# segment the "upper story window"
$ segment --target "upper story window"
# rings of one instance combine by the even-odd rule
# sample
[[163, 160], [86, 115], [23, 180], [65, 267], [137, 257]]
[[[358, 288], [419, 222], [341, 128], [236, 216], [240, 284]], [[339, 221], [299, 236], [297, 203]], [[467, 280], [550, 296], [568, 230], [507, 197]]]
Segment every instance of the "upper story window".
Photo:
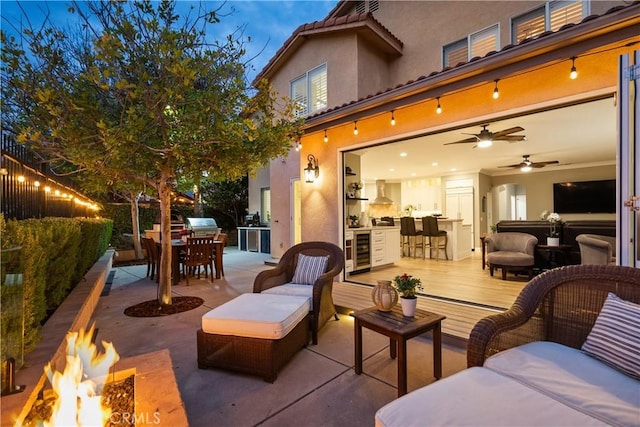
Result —
[[512, 43], [516, 44], [520, 42], [524, 39], [534, 37], [546, 31], [556, 31], [564, 25], [571, 23], [578, 23], [589, 14], [589, 1], [582, 0], [557, 0], [550, 1], [539, 7], [524, 14], [512, 18], [511, 23], [511, 37]]
[[323, 109], [327, 107], [327, 68], [326, 64], [322, 64], [291, 82], [291, 99], [297, 104], [298, 108], [296, 112], [296, 117], [303, 117], [312, 113]]
[[476, 56], [481, 57], [492, 51], [499, 51], [499, 24], [495, 25], [469, 35], [462, 39], [444, 46], [443, 49], [443, 67], [451, 67], [461, 62], [466, 62]]

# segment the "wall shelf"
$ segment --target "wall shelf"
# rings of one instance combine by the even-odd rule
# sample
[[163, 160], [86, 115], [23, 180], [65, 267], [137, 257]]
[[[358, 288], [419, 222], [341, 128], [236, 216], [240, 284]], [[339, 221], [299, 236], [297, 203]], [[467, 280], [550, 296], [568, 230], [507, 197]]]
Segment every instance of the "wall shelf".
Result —
[[345, 172], [345, 175], [348, 176], [355, 176], [358, 174], [351, 172], [347, 172], [349, 171]]
[[346, 197], [347, 200], [362, 201], [370, 200], [367, 198], [362, 198], [350, 197]]

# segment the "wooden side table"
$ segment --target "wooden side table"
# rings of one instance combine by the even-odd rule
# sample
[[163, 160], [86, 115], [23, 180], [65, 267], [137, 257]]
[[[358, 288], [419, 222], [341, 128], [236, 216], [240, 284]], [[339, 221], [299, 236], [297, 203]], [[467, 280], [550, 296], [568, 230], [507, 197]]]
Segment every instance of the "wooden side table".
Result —
[[442, 315], [418, 309], [414, 317], [406, 317], [402, 315], [401, 307], [397, 304], [391, 311], [387, 312], [380, 311], [374, 307], [358, 311], [352, 314], [355, 319], [354, 325], [355, 341], [355, 373], [359, 375], [362, 373], [362, 327], [368, 328], [390, 338], [390, 355], [392, 359], [398, 358], [397, 366], [398, 386], [398, 397], [407, 393], [407, 340], [429, 331], [433, 333], [434, 378], [440, 379], [442, 375], [441, 328], [441, 323], [446, 317]]

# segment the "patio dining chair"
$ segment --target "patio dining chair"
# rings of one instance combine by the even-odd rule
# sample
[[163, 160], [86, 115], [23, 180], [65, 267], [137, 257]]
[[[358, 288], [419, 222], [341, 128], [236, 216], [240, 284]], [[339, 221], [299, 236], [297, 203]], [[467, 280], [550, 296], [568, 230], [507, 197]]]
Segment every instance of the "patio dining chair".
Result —
[[188, 237], [186, 241], [186, 245], [182, 255], [183, 273], [186, 278], [186, 284], [189, 285], [189, 276], [197, 270], [197, 276], [200, 280], [200, 267], [203, 267], [205, 272], [205, 277], [208, 278], [208, 266], [210, 266], [213, 253], [214, 239], [213, 237]]

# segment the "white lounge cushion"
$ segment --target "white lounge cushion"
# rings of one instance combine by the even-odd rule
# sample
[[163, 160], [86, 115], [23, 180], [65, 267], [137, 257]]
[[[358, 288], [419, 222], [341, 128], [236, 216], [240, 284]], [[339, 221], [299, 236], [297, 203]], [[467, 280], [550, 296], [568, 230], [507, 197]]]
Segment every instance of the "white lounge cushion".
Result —
[[485, 360], [484, 367], [510, 377], [537, 390], [563, 403], [613, 425], [640, 425], [640, 382], [601, 362], [580, 350], [552, 342], [534, 342], [503, 351]]
[[287, 283], [282, 285], [276, 286], [265, 290], [260, 293], [265, 294], [284, 295], [297, 296], [303, 296], [309, 298], [309, 301], [312, 301], [313, 293], [313, 287], [308, 285], [293, 283]]
[[414, 391], [389, 403], [376, 412], [375, 423], [376, 427], [473, 426], [600, 426], [607, 424], [588, 416], [507, 377], [485, 368], [473, 367]]
[[262, 293], [248, 293], [243, 294], [224, 304], [210, 311], [202, 316], [202, 330], [207, 333], [269, 339], [279, 339], [285, 336], [301, 321], [307, 316], [310, 309], [309, 299], [305, 297], [282, 295], [270, 295]]
[[609, 293], [591, 331], [582, 347], [585, 352], [640, 380], [640, 305], [621, 299], [613, 293]]

